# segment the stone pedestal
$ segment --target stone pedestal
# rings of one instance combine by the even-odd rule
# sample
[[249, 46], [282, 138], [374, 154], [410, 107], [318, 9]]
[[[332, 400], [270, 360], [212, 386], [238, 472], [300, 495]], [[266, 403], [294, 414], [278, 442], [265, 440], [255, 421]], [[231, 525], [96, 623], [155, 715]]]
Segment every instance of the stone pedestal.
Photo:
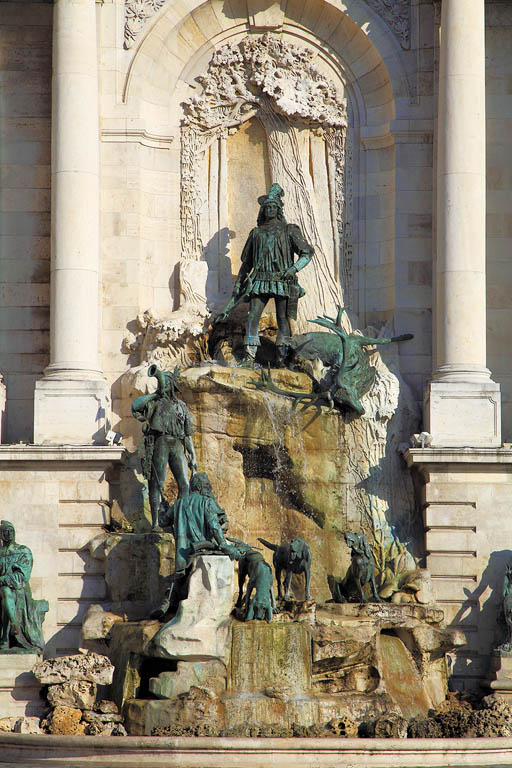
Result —
[[150, 647], [148, 655], [164, 658], [188, 661], [206, 661], [212, 659], [224, 660], [229, 653], [228, 638], [231, 621], [230, 616], [233, 607], [234, 589], [234, 563], [226, 556], [202, 555], [197, 557], [193, 571], [190, 578], [188, 598], [181, 602], [176, 616], [156, 634]]
[[488, 684], [492, 692], [496, 696], [510, 704], [512, 701], [512, 651], [502, 651], [496, 650], [491, 657], [490, 672], [491, 679]]
[[492, 448], [501, 446], [501, 406], [500, 385], [489, 380], [477, 383], [462, 382], [458, 383], [450, 383], [434, 380], [429, 383], [425, 395], [425, 428], [433, 437], [433, 444], [437, 447], [467, 447]]
[[45, 708], [44, 702], [40, 696], [41, 686], [32, 672], [34, 665], [41, 660], [42, 656], [32, 653], [0, 653], [0, 717], [40, 716]]
[[34, 444], [75, 444], [79, 445], [92, 444], [105, 444], [105, 435], [109, 428], [110, 412], [110, 397], [105, 380], [67, 380], [44, 378], [36, 382], [34, 408]]

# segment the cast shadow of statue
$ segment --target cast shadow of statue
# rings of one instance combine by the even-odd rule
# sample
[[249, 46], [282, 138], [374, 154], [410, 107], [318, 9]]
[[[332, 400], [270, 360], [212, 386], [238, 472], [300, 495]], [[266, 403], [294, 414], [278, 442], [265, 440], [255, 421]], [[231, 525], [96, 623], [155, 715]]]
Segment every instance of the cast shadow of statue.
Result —
[[231, 294], [233, 283], [229, 244], [234, 233], [224, 226], [213, 235], [204, 248], [204, 258], [208, 266], [208, 270], [205, 290], [208, 309], [218, 309], [227, 302]]
[[[78, 651], [80, 640], [80, 632], [83, 620], [87, 611], [92, 604], [105, 604], [105, 594], [103, 570], [103, 566], [90, 554], [89, 547], [90, 542], [88, 541], [73, 550], [83, 563], [83, 570], [81, 574], [78, 570], [68, 582], [77, 587], [76, 591], [72, 590], [70, 598], [60, 602], [61, 616], [60, 627], [52, 637], [48, 638], [43, 625], [46, 642], [44, 653], [45, 658], [74, 653]], [[102, 504], [102, 526], [107, 529], [110, 521], [110, 512], [108, 504]], [[73, 602], [77, 605], [74, 615], [66, 615], [65, 611]], [[65, 624], [61, 621], [65, 617]]]
[[467, 633], [468, 645], [471, 645], [471, 636], [477, 631], [483, 629], [488, 636], [484, 642], [484, 651], [479, 654], [471, 652], [470, 647], [468, 655], [464, 655], [464, 648], [460, 649], [462, 654], [456, 657], [451, 673], [455, 677], [459, 676], [481, 678], [485, 676], [487, 670], [478, 666], [482, 655], [489, 654], [506, 639], [506, 627], [503, 616], [503, 586], [506, 567], [512, 559], [512, 550], [502, 550], [492, 552], [478, 584], [473, 590], [465, 588], [466, 600], [449, 624], [458, 628]]

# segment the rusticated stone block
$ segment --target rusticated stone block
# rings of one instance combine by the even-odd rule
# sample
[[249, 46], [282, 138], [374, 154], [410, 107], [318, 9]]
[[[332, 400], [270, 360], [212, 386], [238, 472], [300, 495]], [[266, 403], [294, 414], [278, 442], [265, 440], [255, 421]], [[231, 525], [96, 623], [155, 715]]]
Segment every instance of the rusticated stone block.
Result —
[[262, 691], [271, 686], [283, 686], [295, 692], [305, 692], [311, 689], [311, 639], [306, 627], [300, 623], [285, 623], [273, 622], [269, 624], [257, 621], [233, 624], [232, 631], [231, 673], [231, 690], [238, 692]]

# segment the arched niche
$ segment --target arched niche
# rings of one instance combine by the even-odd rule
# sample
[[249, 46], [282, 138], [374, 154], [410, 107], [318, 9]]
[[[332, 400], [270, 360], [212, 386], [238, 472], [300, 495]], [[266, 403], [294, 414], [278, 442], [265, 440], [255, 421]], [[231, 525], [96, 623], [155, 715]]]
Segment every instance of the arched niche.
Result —
[[[366, 157], [361, 142], [362, 135], [377, 135], [376, 152], [390, 149], [389, 122], [396, 117], [397, 97], [401, 104], [409, 97], [408, 86], [396, 40], [379, 17], [360, 2], [347, 2], [345, 14], [329, 2], [311, 0], [307, 2], [287, 2], [280, 27], [271, 31], [290, 44], [313, 52], [314, 63], [347, 103], [347, 127], [343, 162], [344, 208], [341, 221], [344, 240], [344, 253], [330, 253], [329, 262], [346, 306], [358, 309], [359, 298], [365, 291], [364, 255], [368, 228], [364, 220], [366, 196]], [[211, 0], [198, 6], [189, 2], [186, 13], [181, 5], [164, 6], [135, 53], [124, 89], [124, 97], [128, 110], [151, 126], [166, 125], [175, 139], [175, 159], [180, 146], [180, 161], [175, 160], [172, 171], [174, 188], [182, 190], [174, 212], [174, 232], [180, 231], [180, 241], [173, 243], [171, 250], [177, 260], [183, 257], [183, 166], [182, 137], [183, 104], [199, 93], [198, 78], [204, 76], [215, 52], [230, 43], [237, 44], [248, 36], [264, 34], [265, 30], [251, 26], [251, 15], [233, 13], [234, 4]], [[200, 254], [196, 251], [192, 258], [206, 260], [209, 268], [209, 291], [218, 304], [230, 289], [230, 274], [236, 271], [241, 245], [246, 236], [238, 229], [239, 221], [234, 206], [235, 191], [231, 187], [237, 175], [227, 166], [228, 194], [220, 195], [217, 204], [226, 208], [223, 215], [219, 209], [217, 230], [211, 228], [213, 216]], [[208, 151], [208, 185], [215, 181], [210, 176], [223, 151], [235, 156], [250, 129], [249, 124], [238, 139]], [[386, 242], [392, 242], [394, 230], [392, 215], [380, 217], [378, 238]], [[392, 185], [382, 184], [388, 189], [371, 196], [382, 196], [386, 211], [392, 206]], [[257, 208], [254, 202], [252, 208], [244, 207], [247, 233], [255, 220]], [[259, 163], [253, 158], [254, 169], [265, 164], [264, 156]], [[252, 195], [253, 184], [247, 183], [247, 196]], [[211, 207], [212, 201], [209, 195], [205, 204]]]

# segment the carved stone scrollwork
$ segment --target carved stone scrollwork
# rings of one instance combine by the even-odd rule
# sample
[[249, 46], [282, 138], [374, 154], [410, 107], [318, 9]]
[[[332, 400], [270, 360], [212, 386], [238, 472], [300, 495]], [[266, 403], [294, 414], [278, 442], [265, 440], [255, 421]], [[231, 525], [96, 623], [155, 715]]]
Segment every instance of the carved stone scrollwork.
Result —
[[398, 39], [402, 48], [406, 50], [410, 49], [410, 0], [365, 0], [366, 3], [379, 14], [391, 29]]
[[128, 49], [132, 47], [137, 37], [142, 30], [147, 21], [165, 4], [166, 0], [125, 0], [124, 48]]

